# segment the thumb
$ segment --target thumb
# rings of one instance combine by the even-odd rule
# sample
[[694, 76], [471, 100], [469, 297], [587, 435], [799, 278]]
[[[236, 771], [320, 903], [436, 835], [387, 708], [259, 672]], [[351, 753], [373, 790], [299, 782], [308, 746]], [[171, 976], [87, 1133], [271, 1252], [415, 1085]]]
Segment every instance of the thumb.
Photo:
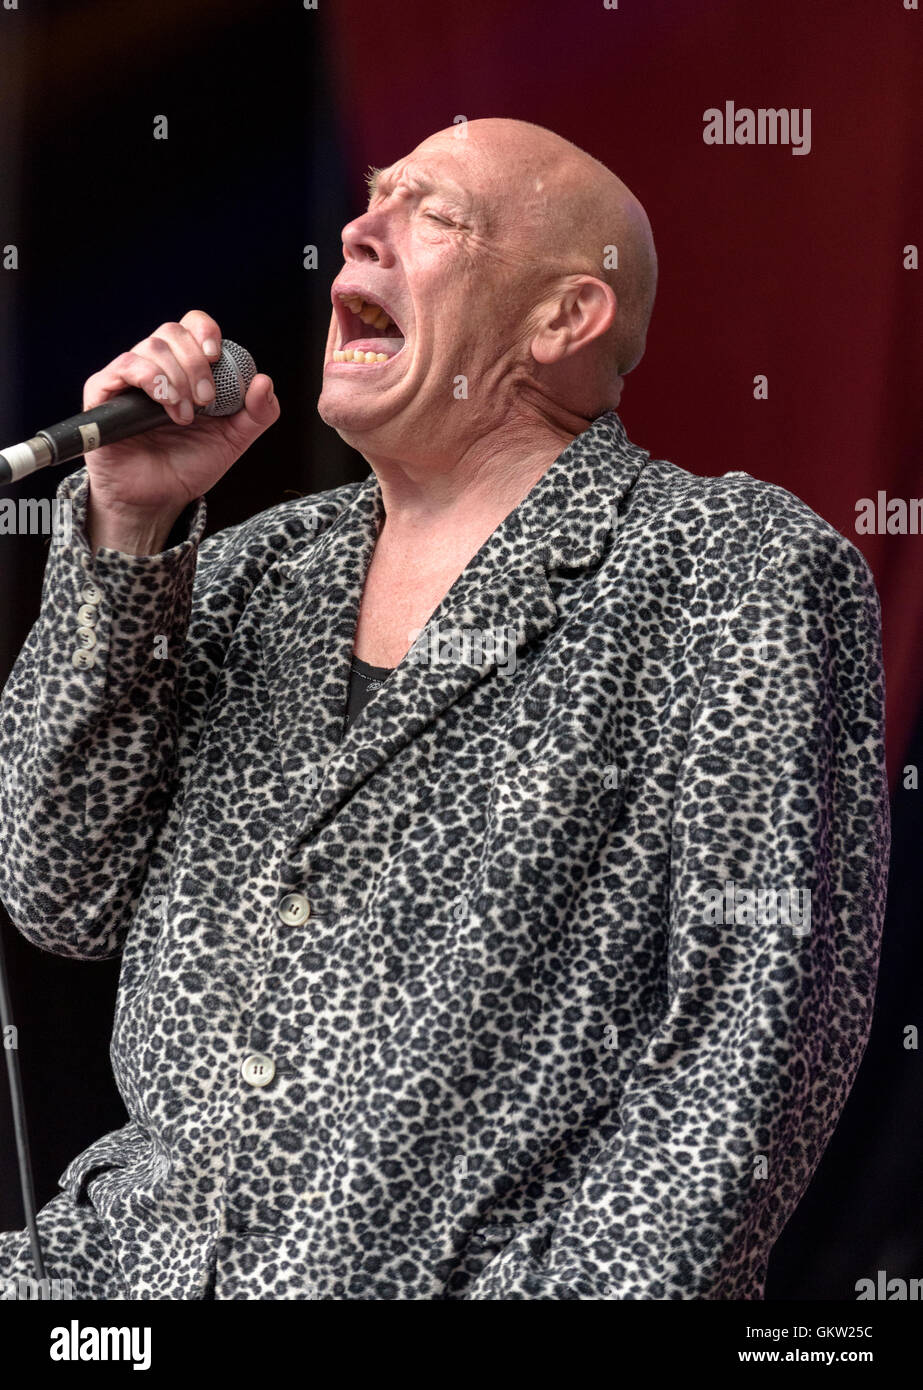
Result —
[[244, 407], [231, 418], [241, 440], [248, 445], [278, 419], [281, 412], [278, 400], [274, 393], [272, 380], [267, 374], [257, 373], [251, 382], [245, 397]]

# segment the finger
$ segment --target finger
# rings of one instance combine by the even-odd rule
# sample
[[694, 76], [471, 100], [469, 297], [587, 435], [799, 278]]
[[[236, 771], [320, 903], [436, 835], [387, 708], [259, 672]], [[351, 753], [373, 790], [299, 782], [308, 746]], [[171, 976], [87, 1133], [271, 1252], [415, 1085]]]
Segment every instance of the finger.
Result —
[[[151, 337], [134, 348], [143, 355], [149, 352], [165, 363], [172, 383], [178, 386], [183, 400], [187, 399], [193, 409], [211, 403], [215, 396], [214, 380], [210, 363], [199, 342], [189, 329], [178, 323], [169, 322], [161, 325]], [[181, 380], [172, 364], [174, 358], [181, 373]]]
[[209, 361], [215, 361], [220, 355], [222, 336], [218, 323], [215, 319], [202, 310], [189, 310], [180, 320], [180, 325], [189, 331], [198, 342]]
[[[183, 409], [183, 401], [191, 396], [188, 380], [170, 351], [146, 342], [120, 355], [99, 372], [90, 377], [84, 385], [84, 409], [89, 410], [131, 385], [137, 385], [161, 405], [176, 423], [188, 423], [193, 417], [192, 408]], [[141, 362], [148, 364], [145, 371], [138, 366]]]
[[164, 399], [164, 371], [160, 362], [130, 351], [120, 355], [99, 372], [87, 379], [84, 388], [84, 409], [88, 411], [129, 387], [136, 387], [142, 390], [165, 409], [176, 423], [186, 423], [179, 411], [179, 406]]
[[187, 423], [191, 420], [195, 404], [195, 378], [191, 376], [184, 361], [167, 337], [170, 332], [170, 325], [162, 325], [157, 331], [133, 346], [131, 353], [152, 362], [155, 366], [161, 390], [157, 398], [177, 423]]

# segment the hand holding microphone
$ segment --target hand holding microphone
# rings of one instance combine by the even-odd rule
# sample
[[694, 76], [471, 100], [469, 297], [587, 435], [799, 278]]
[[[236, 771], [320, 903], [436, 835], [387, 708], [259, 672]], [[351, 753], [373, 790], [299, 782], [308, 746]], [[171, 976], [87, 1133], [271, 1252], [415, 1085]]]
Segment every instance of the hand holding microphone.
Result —
[[[230, 343], [223, 354], [219, 324], [202, 310], [191, 310], [177, 323], [166, 323], [85, 381], [83, 403], [85, 413], [114, 401], [112, 411], [100, 411], [88, 427], [71, 420], [44, 433], [61, 448], [60, 455], [46, 457], [42, 463], [84, 454], [90, 485], [87, 531], [94, 549], [103, 546], [139, 555], [161, 550], [175, 522], [189, 502], [205, 494], [260, 435], [280, 416], [270, 377], [257, 373], [245, 384], [253, 365], [249, 355]], [[6, 458], [21, 458], [28, 446], [14, 446]], [[221, 416], [198, 413], [212, 409], [234, 410]], [[38, 462], [22, 467], [23, 474], [42, 464]], [[222, 400], [216, 402], [216, 379]], [[36, 443], [47, 450], [40, 435]]]

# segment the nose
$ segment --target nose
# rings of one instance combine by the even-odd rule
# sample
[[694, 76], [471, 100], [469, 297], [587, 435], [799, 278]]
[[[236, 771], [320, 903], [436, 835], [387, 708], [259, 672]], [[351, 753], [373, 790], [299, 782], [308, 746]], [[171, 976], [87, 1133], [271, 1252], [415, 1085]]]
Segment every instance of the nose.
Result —
[[389, 253], [384, 237], [372, 214], [363, 214], [344, 226], [341, 234], [342, 239], [344, 259], [348, 261], [372, 260], [378, 262], [387, 262]]

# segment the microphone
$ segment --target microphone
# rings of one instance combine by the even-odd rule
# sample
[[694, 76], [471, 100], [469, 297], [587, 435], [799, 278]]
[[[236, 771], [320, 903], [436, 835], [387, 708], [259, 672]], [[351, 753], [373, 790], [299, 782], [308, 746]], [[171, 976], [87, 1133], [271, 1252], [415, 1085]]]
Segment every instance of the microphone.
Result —
[[[106, 445], [163, 425], [174, 423], [162, 405], [138, 388], [130, 387], [95, 407], [42, 430], [29, 440], [0, 450], [0, 486], [16, 481], [41, 468], [67, 461]], [[246, 349], [228, 339], [222, 339], [220, 357], [212, 366], [216, 394], [213, 403], [195, 408], [197, 414], [214, 417], [228, 416], [243, 408], [247, 390], [256, 372], [255, 360]]]

